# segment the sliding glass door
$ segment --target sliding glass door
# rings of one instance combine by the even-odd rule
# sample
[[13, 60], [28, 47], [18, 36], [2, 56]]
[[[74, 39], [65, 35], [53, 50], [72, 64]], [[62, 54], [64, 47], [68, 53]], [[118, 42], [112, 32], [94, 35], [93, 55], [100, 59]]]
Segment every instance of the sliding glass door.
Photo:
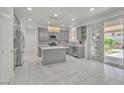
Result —
[[118, 18], [120, 19], [116, 19], [109, 21], [105, 22], [104, 25], [104, 61], [105, 63], [117, 66], [123, 66], [124, 68], [124, 52], [123, 48], [124, 42], [124, 30], [123, 26], [124, 28], [124, 23], [123, 18]]

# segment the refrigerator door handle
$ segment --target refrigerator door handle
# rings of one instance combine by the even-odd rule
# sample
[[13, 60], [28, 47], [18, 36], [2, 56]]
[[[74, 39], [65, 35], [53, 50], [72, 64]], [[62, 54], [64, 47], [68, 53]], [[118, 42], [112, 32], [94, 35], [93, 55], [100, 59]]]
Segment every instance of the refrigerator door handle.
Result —
[[124, 45], [122, 45], [122, 49], [124, 50]]

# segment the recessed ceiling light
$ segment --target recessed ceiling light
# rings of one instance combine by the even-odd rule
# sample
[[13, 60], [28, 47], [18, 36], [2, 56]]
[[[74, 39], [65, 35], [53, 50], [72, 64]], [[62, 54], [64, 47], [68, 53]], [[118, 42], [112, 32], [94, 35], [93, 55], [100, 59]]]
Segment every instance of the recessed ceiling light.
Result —
[[30, 7], [26, 8], [30, 11], [32, 11], [32, 8]]
[[94, 11], [96, 9], [94, 8], [90, 8], [90, 11]]
[[56, 13], [53, 15], [56, 17], [59, 15]]
[[72, 18], [72, 21], [75, 21], [75, 18]]
[[32, 21], [31, 17], [30, 19], [29, 17], [28, 21]]
[[65, 24], [62, 24], [62, 28], [64, 25]]
[[50, 22], [47, 23], [50, 24]]

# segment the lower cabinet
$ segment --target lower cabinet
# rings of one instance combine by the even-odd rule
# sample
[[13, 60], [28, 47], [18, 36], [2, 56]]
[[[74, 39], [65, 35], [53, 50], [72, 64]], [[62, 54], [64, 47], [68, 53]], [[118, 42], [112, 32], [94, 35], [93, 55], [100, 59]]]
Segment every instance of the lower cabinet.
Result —
[[67, 49], [67, 54], [72, 56], [80, 58], [84, 58], [85, 57], [84, 53], [85, 55], [85, 47], [75, 46], [69, 46], [68, 51]]
[[78, 47], [74, 46], [73, 49], [73, 55], [76, 57], [83, 58], [84, 56], [85, 51], [84, 47]]
[[69, 48], [67, 50], [67, 54], [74, 56], [73, 55], [73, 46], [69, 46]]

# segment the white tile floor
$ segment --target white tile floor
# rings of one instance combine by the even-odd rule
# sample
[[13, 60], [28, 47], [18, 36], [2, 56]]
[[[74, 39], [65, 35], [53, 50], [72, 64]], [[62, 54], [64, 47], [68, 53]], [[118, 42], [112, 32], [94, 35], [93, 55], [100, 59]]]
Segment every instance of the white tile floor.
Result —
[[94, 61], [92, 60], [80, 59], [70, 56], [67, 55], [67, 59], [66, 62], [59, 63], [43, 66], [41, 63], [41, 58], [39, 58], [33, 55], [29, 54], [27, 55], [25, 55], [24, 64], [25, 65], [16, 68], [14, 77], [9, 84], [16, 85], [34, 84], [37, 85], [73, 85], [102, 85], [106, 84], [113, 85], [123, 85], [124, 83], [124, 69], [120, 69], [115, 67], [104, 64], [100, 62]]

